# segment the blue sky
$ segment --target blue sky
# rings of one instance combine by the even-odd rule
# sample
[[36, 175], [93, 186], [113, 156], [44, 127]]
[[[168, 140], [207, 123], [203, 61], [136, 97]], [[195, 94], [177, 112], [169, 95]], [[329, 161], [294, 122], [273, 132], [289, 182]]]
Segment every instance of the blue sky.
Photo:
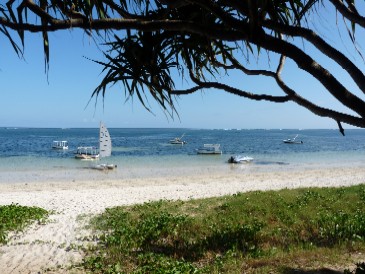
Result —
[[[137, 98], [126, 102], [122, 85], [118, 85], [110, 88], [104, 102], [104, 109], [101, 97], [96, 105], [94, 99], [88, 104], [92, 92], [102, 79], [101, 71], [102, 67], [88, 60], [84, 56], [94, 59], [102, 59], [102, 55], [91, 40], [79, 30], [55, 32], [50, 35], [50, 70], [47, 78], [45, 71], [41, 34], [27, 34], [25, 42], [25, 60], [19, 59], [5, 38], [0, 35], [0, 75], [1, 89], [0, 112], [0, 127], [98, 127], [100, 119], [104, 121], [108, 127], [172, 127], [195, 128], [290, 128], [298, 129], [315, 128], [336, 128], [337, 124], [330, 119], [318, 117], [293, 103], [279, 104], [252, 101], [215, 90], [211, 90], [181, 97], [177, 100], [176, 105], [180, 118], [171, 119], [150, 99], [153, 115], [143, 108]], [[330, 107], [340, 110], [344, 109], [313, 79], [298, 71], [295, 64], [287, 61], [283, 76], [290, 86], [294, 87], [306, 97]], [[343, 51], [353, 56], [353, 60], [364, 71], [364, 61], [354, 53], [353, 46], [349, 43], [344, 29], [340, 25], [340, 31], [323, 18], [317, 25], [321, 33], [325, 32], [329, 40]], [[282, 93], [273, 82], [259, 77], [254, 78], [231, 74], [229, 79], [222, 78], [223, 81], [250, 91], [258, 91], [281, 95]], [[344, 71], [335, 64], [325, 63], [328, 68], [334, 69], [335, 75], [352, 90], [356, 89], [350, 82]], [[358, 29], [358, 42], [359, 46], [365, 46], [365, 35]], [[321, 55], [306, 44], [305, 51], [322, 60]], [[262, 53], [258, 64], [267, 63], [266, 53]], [[270, 57], [271, 68], [276, 69], [275, 56]], [[255, 68], [256, 60], [252, 58], [251, 62]], [[344, 128], [353, 128], [345, 124]]]

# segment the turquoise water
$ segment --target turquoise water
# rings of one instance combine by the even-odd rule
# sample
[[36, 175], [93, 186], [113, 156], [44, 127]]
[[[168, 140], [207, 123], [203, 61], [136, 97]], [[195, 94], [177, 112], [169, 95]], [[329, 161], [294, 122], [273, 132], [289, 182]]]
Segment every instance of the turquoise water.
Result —
[[[250, 171], [261, 170], [304, 168], [327, 166], [365, 166], [365, 130], [360, 129], [346, 130], [346, 136], [342, 136], [337, 130], [239, 130], [165, 129], [127, 129], [109, 128], [113, 146], [111, 157], [102, 161], [119, 165], [115, 176], [123, 177], [127, 170], [131, 177], [155, 172], [164, 174], [172, 171], [177, 172], [184, 169], [190, 169], [197, 173], [199, 169], [232, 169], [226, 162], [231, 155], [239, 154], [253, 157], [254, 161], [249, 166]], [[0, 175], [11, 174], [15, 175], [23, 171], [61, 171], [77, 170], [90, 166], [90, 162], [81, 161], [74, 159], [74, 152], [78, 146], [98, 146], [98, 129], [56, 129], [34, 128], [0, 128]], [[223, 155], [197, 155], [195, 150], [205, 143], [220, 143], [223, 151]], [[51, 149], [53, 140], [68, 140], [70, 149], [66, 151], [56, 151]], [[170, 145], [168, 140], [184, 135], [185, 145]], [[302, 140], [304, 144], [283, 144], [282, 139], [292, 138], [299, 134], [297, 139]]]

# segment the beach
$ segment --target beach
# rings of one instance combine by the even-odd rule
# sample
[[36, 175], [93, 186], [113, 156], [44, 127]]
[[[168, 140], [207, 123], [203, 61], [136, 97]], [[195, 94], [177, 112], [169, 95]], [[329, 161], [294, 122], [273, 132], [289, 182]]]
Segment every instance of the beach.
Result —
[[[37, 206], [52, 212], [49, 221], [44, 224], [35, 224], [21, 233], [13, 235], [8, 244], [0, 246], [0, 273], [70, 273], [67, 267], [82, 260], [82, 251], [78, 247], [92, 244], [88, 237], [91, 233], [84, 227], [91, 215], [103, 212], [104, 208], [141, 203], [162, 199], [173, 200], [179, 199], [183, 200], [227, 195], [256, 190], [276, 190], [286, 188], [315, 187], [337, 187], [361, 184], [365, 182], [365, 170], [362, 166], [356, 167], [338, 167], [295, 169], [282, 168], [268, 171], [260, 170], [250, 172], [244, 167], [232, 167], [231, 171], [205, 168], [199, 172], [181, 171], [172, 174], [157, 172], [155, 176], [128, 176], [119, 179], [111, 172], [107, 173], [99, 172], [93, 175], [88, 171], [89, 176], [83, 180], [81, 176], [73, 176], [69, 174], [65, 177], [55, 176], [51, 179], [45, 175], [46, 180], [39, 180], [40, 174], [18, 176], [18, 181], [7, 182], [2, 179], [0, 186], [0, 205], [15, 203], [26, 206]], [[1, 178], [7, 178], [5, 173]]]

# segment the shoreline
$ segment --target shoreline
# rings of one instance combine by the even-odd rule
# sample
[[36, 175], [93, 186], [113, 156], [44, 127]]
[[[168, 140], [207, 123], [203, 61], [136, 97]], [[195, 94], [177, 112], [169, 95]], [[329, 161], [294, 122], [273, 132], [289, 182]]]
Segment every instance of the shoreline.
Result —
[[225, 172], [208, 168], [203, 169], [201, 173], [180, 172], [169, 176], [158, 172], [153, 176], [148, 177], [142, 176], [118, 178], [99, 173], [96, 179], [92, 180], [79, 178], [67, 180], [60, 180], [55, 176], [44, 181], [33, 181], [5, 182], [0, 178], [0, 206], [15, 203], [25, 206], [37, 206], [53, 212], [50, 217], [50, 221], [43, 225], [35, 224], [22, 233], [13, 235], [8, 244], [0, 246], [0, 273], [42, 273], [46, 269], [52, 269], [53, 273], [67, 273], [67, 266], [73, 263], [81, 262], [82, 256], [80, 249], [75, 247], [91, 243], [85, 240], [89, 234], [83, 227], [88, 218], [80, 218], [80, 216], [87, 216], [100, 213], [108, 207], [128, 205], [164, 199], [171, 200], [183, 200], [204, 198], [235, 194], [239, 192], [275, 190], [286, 188], [319, 187], [335, 187], [356, 185], [365, 183], [365, 170], [362, 166], [354, 167], [340, 167], [293, 169], [281, 168], [277, 170], [263, 171], [245, 170], [246, 166], [242, 166], [243, 171]]
[[[182, 174], [178, 173], [170, 176], [158, 173], [150, 177], [129, 177], [117, 179], [114, 175], [110, 176], [102, 171], [95, 171], [96, 178], [81, 179], [82, 177], [70, 180], [60, 179], [55, 176], [53, 180], [41, 181], [36, 180], [27, 182], [22, 181], [16, 182], [0, 182], [0, 206], [12, 202], [20, 204], [40, 206], [48, 210], [55, 210], [67, 207], [65, 203], [51, 205], [47, 201], [64, 196], [65, 200], [76, 201], [69, 197], [74, 196], [100, 196], [100, 200], [105, 200], [101, 208], [92, 207], [90, 213], [98, 212], [108, 205], [113, 206], [118, 204], [125, 205], [159, 199], [178, 199], [201, 198], [228, 195], [240, 192], [260, 190], [276, 190], [286, 188], [319, 187], [337, 187], [365, 183], [365, 168], [360, 167], [338, 167], [297, 169], [247, 172], [231, 172], [225, 173], [220, 170], [206, 169], [199, 174], [186, 172]], [[78, 199], [78, 203], [88, 203], [88, 200]], [[111, 192], [112, 196], [105, 196], [101, 194]], [[181, 193], [176, 197], [174, 190]], [[88, 213], [81, 210], [79, 214]], [[122, 197], [113, 197], [118, 195]]]

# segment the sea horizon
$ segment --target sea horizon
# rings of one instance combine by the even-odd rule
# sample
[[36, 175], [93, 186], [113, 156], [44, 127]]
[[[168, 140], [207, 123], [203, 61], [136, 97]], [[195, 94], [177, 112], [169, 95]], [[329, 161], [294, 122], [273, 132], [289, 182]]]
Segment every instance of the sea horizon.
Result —
[[[195, 130], [281, 130], [279, 131], [286, 130], [296, 130], [300, 131], [313, 130], [331, 130], [338, 131], [341, 135], [339, 128], [334, 128], [336, 127], [330, 128], [215, 128], [193, 127], [112, 127], [107, 126], [110, 129], [170, 129], [174, 130], [178, 129]], [[74, 129], [95, 129], [99, 128], [99, 121], [94, 126], [90, 127], [59, 127], [37, 126], [0, 126], [0, 129], [12, 130], [13, 129], [59, 129], [63, 130]], [[346, 136], [346, 131], [351, 130], [365, 130], [365, 128], [352, 127], [350, 128], [344, 129]]]

